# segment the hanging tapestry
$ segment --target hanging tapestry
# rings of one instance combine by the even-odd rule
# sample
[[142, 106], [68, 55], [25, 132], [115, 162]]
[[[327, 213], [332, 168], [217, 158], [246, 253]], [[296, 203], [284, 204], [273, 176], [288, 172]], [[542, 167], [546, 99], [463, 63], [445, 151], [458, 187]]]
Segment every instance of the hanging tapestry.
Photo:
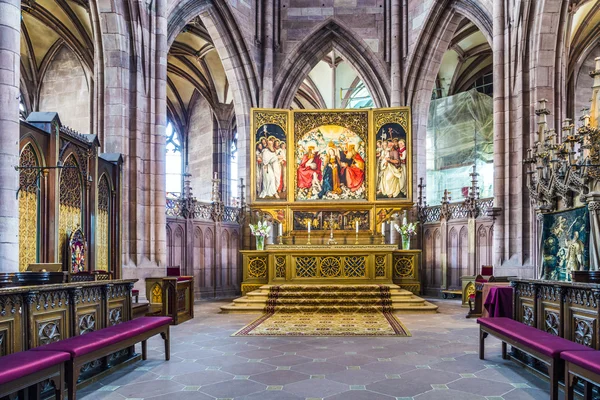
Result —
[[543, 215], [542, 248], [542, 263], [541, 278], [549, 280], [571, 281], [571, 271], [578, 271], [589, 270], [589, 216], [587, 207], [582, 207], [565, 211]]
[[[22, 169], [19, 172], [20, 181], [19, 202], [19, 271], [26, 271], [29, 264], [37, 262], [37, 239], [38, 217], [38, 170], [34, 168], [39, 166], [38, 160], [34, 150], [31, 144], [27, 144], [21, 153], [19, 165]], [[23, 168], [25, 167], [34, 167], [32, 168]]]

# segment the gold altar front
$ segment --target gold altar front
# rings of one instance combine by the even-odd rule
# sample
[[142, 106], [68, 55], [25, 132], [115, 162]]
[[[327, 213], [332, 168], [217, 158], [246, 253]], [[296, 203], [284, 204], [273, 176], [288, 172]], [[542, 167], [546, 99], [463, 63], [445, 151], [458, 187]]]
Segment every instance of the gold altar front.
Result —
[[266, 250], [251, 250], [241, 251], [243, 258], [243, 276], [242, 291], [243, 295], [266, 284], [274, 285], [287, 284], [307, 285], [316, 284], [339, 285], [355, 284], [395, 284], [418, 295], [420, 291], [419, 275], [421, 250], [398, 250], [397, 245], [384, 245], [367, 244], [363, 245], [268, 245]]

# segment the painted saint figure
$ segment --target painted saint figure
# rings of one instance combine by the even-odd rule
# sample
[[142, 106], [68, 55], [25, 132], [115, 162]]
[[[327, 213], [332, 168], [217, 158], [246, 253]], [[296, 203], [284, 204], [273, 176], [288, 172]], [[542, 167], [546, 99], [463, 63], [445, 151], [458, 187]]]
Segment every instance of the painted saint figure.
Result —
[[579, 238], [579, 232], [574, 230], [572, 240], [567, 241], [567, 257], [566, 255], [567, 270], [569, 274], [573, 271], [580, 271], [583, 264], [583, 258], [584, 246], [583, 242]]
[[279, 162], [274, 145], [274, 137], [269, 137], [267, 141], [267, 148], [263, 149], [262, 154], [262, 180], [263, 186], [259, 197], [262, 198], [272, 197], [279, 198], [277, 191], [281, 177], [281, 165]]
[[280, 165], [281, 173], [280, 183], [278, 188], [278, 192], [285, 192], [287, 189], [286, 176], [287, 166], [286, 143], [281, 141], [280, 148], [276, 151], [279, 161]]
[[297, 169], [297, 187], [301, 189], [310, 189], [313, 184], [313, 178], [316, 178], [320, 182], [322, 179], [321, 158], [314, 151], [314, 146], [309, 146], [307, 151], [302, 158], [301, 162]]
[[355, 149], [355, 144], [351, 143], [348, 146], [348, 150], [345, 154], [342, 164], [342, 172], [345, 176], [345, 182], [347, 187], [353, 192], [359, 189], [362, 185], [364, 181], [364, 172], [365, 164], [364, 160]]

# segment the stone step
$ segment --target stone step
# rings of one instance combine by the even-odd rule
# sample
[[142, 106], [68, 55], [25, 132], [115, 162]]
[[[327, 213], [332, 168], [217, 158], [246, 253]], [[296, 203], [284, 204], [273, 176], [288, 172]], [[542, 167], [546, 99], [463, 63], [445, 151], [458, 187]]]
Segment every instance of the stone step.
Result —
[[[438, 306], [423, 300], [422, 303], [410, 305], [402, 304], [392, 304], [392, 309], [395, 314], [401, 314], [414, 313], [419, 314], [421, 313], [426, 314], [433, 313], [433, 314], [437, 313]], [[250, 313], [255, 314], [260, 314], [264, 312], [264, 306], [250, 303], [239, 304], [237, 303], [231, 303], [221, 307], [221, 313], [241, 313], [246, 314]]]

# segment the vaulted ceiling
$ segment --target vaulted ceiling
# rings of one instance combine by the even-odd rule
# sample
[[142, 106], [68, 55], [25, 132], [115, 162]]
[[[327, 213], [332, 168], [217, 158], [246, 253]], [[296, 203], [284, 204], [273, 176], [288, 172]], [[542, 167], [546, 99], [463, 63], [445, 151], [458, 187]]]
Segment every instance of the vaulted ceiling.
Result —
[[356, 70], [342, 57], [333, 50], [316, 64], [298, 89], [291, 108], [298, 109], [311, 109], [356, 108], [373, 107], [373, 100], [368, 90]]
[[221, 104], [230, 104], [232, 100], [231, 92], [222, 63], [211, 38], [198, 16], [177, 36], [169, 51], [168, 57], [167, 76], [168, 83], [167, 90], [168, 113], [169, 117], [178, 128], [180, 132], [186, 130], [192, 109], [199, 96], [203, 96], [214, 110]]
[[29, 111], [36, 110], [38, 105], [40, 87], [47, 69], [54, 57], [63, 46], [69, 48], [78, 58], [87, 74], [91, 75], [93, 70], [94, 50], [93, 33], [89, 10], [89, 2], [84, 0], [23, 0], [22, 5], [21, 36], [21, 82], [24, 98], [24, 102]]
[[441, 64], [436, 85], [439, 92], [438, 97], [448, 96], [468, 90], [478, 78], [492, 71], [492, 50], [483, 33], [471, 22], [465, 18], [460, 23], [449, 45], [448, 49], [444, 55]]
[[572, 18], [570, 24], [570, 28], [568, 44], [569, 48], [569, 64], [568, 66], [569, 74], [576, 72], [577, 67], [589, 53], [592, 50], [597, 46], [600, 38], [600, 0], [576, 1], [572, 6]]

